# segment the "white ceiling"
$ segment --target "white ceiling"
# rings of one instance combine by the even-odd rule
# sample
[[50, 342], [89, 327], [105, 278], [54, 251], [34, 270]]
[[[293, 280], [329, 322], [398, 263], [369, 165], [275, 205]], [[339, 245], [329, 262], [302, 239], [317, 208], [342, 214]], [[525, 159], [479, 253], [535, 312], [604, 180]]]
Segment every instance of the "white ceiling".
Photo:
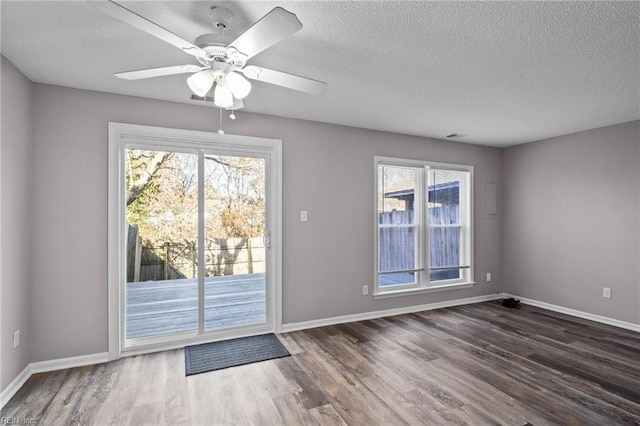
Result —
[[[227, 33], [235, 37], [277, 5], [295, 13], [305, 28], [251, 59], [249, 63], [325, 81], [329, 86], [322, 95], [313, 96], [258, 82], [245, 102], [246, 111], [443, 139], [451, 132], [469, 135], [459, 141], [495, 146], [507, 146], [598, 127], [640, 119], [640, 2], [526, 2], [328, 1], [278, 2], [157, 1], [125, 2], [120, 3], [190, 41], [212, 29], [207, 9], [214, 4], [226, 6], [237, 15]], [[1, 53], [34, 82], [190, 103], [184, 75], [136, 81], [117, 80], [112, 73], [145, 68], [196, 63], [194, 59], [176, 48], [104, 14], [82, 1], [1, 1]]]

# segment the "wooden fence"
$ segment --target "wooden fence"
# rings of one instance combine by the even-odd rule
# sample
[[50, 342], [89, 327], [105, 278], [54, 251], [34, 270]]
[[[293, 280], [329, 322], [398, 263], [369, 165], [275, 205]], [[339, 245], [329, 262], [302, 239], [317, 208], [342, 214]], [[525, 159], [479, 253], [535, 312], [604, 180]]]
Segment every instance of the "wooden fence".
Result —
[[[127, 239], [127, 282], [152, 281], [197, 277], [198, 271], [198, 256], [197, 245], [195, 241], [174, 242], [166, 242], [151, 246], [143, 245], [136, 225], [129, 225]], [[206, 276], [214, 276], [257, 273], [265, 272], [265, 250], [263, 239], [259, 238], [217, 238], [205, 239], [205, 260], [204, 264]]]
[[[411, 227], [380, 227], [379, 232], [379, 271], [407, 270], [415, 268], [415, 229]], [[438, 267], [460, 265], [460, 229], [452, 226], [447, 228], [433, 228], [431, 232], [430, 248], [431, 252], [431, 266]], [[459, 205], [454, 204], [429, 208], [429, 224], [459, 224]], [[414, 223], [414, 210], [394, 211], [379, 214], [378, 223], [382, 225], [406, 225]]]

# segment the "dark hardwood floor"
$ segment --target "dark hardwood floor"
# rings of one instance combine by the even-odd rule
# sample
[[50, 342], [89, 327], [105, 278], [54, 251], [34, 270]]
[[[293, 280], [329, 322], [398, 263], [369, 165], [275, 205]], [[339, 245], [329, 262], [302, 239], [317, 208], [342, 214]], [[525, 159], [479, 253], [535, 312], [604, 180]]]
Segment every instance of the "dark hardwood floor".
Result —
[[0, 415], [17, 419], [35, 419], [43, 425], [96, 425], [119, 424], [181, 425], [310, 424], [386, 425], [419, 424], [589, 425], [640, 424], [640, 334], [528, 306], [518, 310], [501, 307], [495, 302], [477, 304], [282, 334], [278, 336], [294, 356], [189, 377], [185, 377], [183, 349], [126, 358], [111, 363], [34, 375], [6, 406]]

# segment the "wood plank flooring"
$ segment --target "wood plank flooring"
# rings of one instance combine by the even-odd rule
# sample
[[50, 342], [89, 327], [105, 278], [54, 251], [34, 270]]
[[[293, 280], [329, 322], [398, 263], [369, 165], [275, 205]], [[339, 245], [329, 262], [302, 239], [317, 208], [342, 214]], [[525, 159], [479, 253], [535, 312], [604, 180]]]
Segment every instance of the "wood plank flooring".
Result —
[[110, 363], [34, 375], [1, 412], [2, 418], [33, 419], [44, 425], [316, 425], [551, 425], [640, 425], [640, 334], [528, 306], [518, 310], [501, 307], [495, 301], [471, 305], [287, 333], [278, 336], [294, 356], [187, 377], [185, 377], [183, 349], [126, 358]]

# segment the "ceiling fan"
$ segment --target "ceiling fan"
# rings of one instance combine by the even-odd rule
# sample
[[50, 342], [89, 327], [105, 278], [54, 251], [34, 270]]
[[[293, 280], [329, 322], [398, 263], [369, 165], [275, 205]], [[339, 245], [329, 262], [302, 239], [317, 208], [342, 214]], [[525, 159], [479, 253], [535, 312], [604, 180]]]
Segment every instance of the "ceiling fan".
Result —
[[[128, 80], [135, 80], [148, 78], [191, 73], [186, 82], [193, 93], [192, 99], [213, 101], [216, 106], [227, 109], [240, 109], [243, 105], [242, 101], [251, 91], [251, 84], [247, 79], [268, 83], [311, 94], [318, 94], [325, 89], [327, 83], [254, 65], [247, 65], [247, 61], [254, 56], [300, 30], [302, 26], [296, 15], [279, 7], [274, 8], [233, 41], [224, 34], [224, 30], [233, 17], [233, 13], [227, 8], [212, 6], [211, 11], [215, 16], [217, 33], [201, 35], [192, 43], [119, 4], [109, 0], [90, 0], [89, 4], [118, 19], [168, 43], [195, 57], [198, 63], [115, 73], [116, 77]], [[207, 96], [215, 84], [213, 97]]]

